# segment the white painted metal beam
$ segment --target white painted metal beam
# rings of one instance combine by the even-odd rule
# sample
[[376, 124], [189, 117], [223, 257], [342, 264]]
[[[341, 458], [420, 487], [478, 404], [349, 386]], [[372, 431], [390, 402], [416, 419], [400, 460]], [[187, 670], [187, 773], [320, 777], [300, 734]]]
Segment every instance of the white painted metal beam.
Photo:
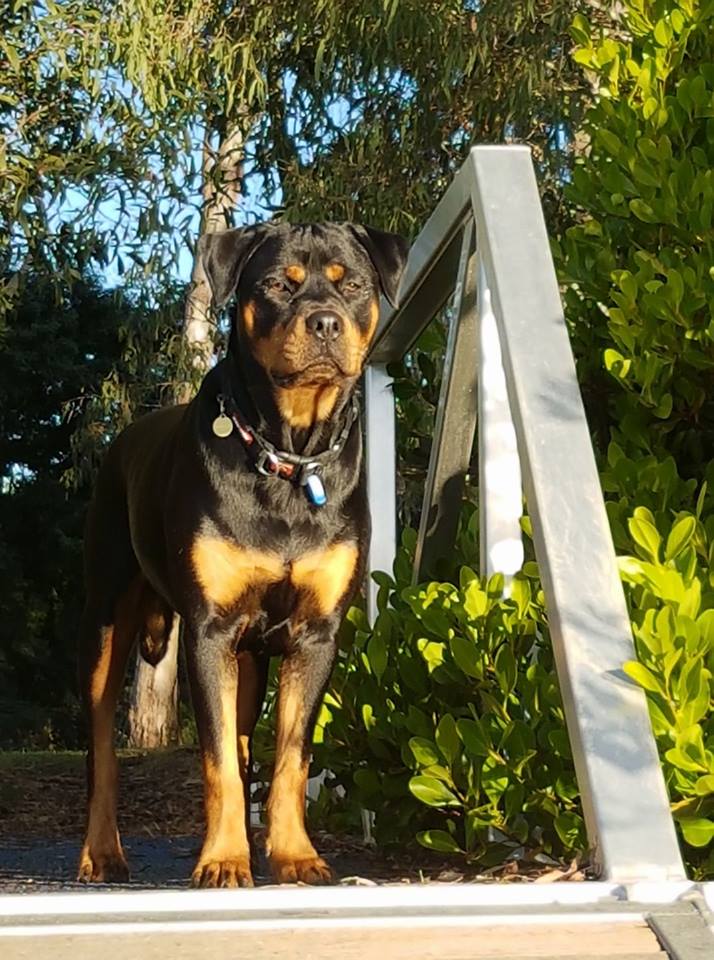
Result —
[[475, 147], [470, 154], [477, 238], [497, 323], [519, 451], [569, 733], [593, 858], [603, 878], [612, 880], [675, 879], [685, 876], [643, 691], [627, 678], [621, 667], [635, 656], [630, 624], [568, 336], [531, 158], [527, 147]]

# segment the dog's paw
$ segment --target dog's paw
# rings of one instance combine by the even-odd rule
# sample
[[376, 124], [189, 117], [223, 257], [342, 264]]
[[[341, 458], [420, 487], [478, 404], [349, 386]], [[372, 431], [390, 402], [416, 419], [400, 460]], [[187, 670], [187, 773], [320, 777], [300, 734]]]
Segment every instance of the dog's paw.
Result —
[[198, 888], [220, 888], [250, 887], [254, 885], [251, 871], [249, 858], [242, 857], [234, 859], [214, 860], [199, 861], [192, 875], [192, 886]]
[[79, 882], [127, 883], [129, 879], [129, 869], [121, 848], [106, 852], [93, 852], [85, 845], [80, 856], [77, 878]]
[[333, 882], [333, 875], [331, 869], [322, 858], [315, 854], [314, 856], [299, 858], [285, 858], [275, 855], [270, 858], [273, 877], [276, 883], [284, 884], [291, 883], [303, 883], [311, 885], [326, 885]]

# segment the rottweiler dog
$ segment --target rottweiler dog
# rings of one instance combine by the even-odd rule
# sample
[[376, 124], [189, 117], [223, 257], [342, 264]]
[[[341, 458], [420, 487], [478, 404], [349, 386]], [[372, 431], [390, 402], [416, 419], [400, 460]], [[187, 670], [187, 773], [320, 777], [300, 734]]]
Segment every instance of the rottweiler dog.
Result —
[[356, 387], [378, 322], [380, 290], [394, 305], [408, 244], [397, 235], [349, 223], [294, 225], [269, 223], [205, 236], [198, 248], [216, 308], [237, 295], [227, 354], [207, 375], [192, 402], [155, 411], [126, 428], [107, 451], [89, 511], [85, 538], [86, 600], [80, 631], [80, 685], [89, 727], [87, 831], [79, 862], [79, 880], [125, 881], [129, 873], [117, 829], [117, 762], [113, 746], [115, 709], [130, 652], [138, 640], [143, 657], [154, 664], [163, 656], [175, 612], [183, 619], [184, 648], [202, 755], [206, 833], [192, 883], [204, 887], [251, 886], [249, 811], [252, 733], [263, 703], [270, 657], [281, 656], [276, 722], [276, 759], [267, 805], [267, 850], [275, 882], [326, 883], [332, 874], [309, 840], [304, 821], [305, 794], [314, 722], [336, 655], [336, 631], [363, 576], [370, 528]]

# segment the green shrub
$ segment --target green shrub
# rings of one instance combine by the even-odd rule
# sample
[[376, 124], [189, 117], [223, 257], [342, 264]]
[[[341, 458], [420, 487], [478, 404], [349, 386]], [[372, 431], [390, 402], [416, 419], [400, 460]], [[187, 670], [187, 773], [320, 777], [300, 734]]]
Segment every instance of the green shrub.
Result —
[[[503, 598], [503, 576], [496, 575], [486, 584], [468, 567], [461, 567], [458, 584], [433, 582], [412, 587], [409, 549], [402, 548], [395, 566], [395, 578], [376, 573], [380, 588], [378, 617], [371, 631], [363, 612], [353, 608], [349, 617], [352, 628], [319, 719], [315, 758], [317, 768], [330, 770], [333, 776], [312, 814], [322, 822], [337, 809], [349, 820], [359, 806], [374, 812], [376, 840], [384, 844], [417, 838], [423, 846], [442, 851], [462, 853], [482, 864], [497, 862], [521, 846], [556, 854], [584, 848], [585, 839], [571, 757], [535, 564], [529, 564], [513, 582], [509, 599]], [[345, 789], [349, 802], [341, 805], [334, 787]], [[413, 533], [408, 531], [404, 539], [411, 548]]]
[[620, 557], [621, 573], [628, 586], [638, 660], [625, 664], [625, 671], [645, 689], [675, 819], [688, 845], [698, 849], [691, 852], [690, 862], [699, 874], [714, 875], [714, 849], [707, 853], [714, 835], [714, 712], [712, 706], [714, 659], [714, 516], [704, 525], [697, 514], [677, 513], [665, 539], [658, 531], [655, 516], [646, 508], [638, 507], [628, 525], [638, 556]]
[[555, 247], [575, 352], [591, 425], [603, 452], [602, 479], [614, 538], [621, 560], [640, 663], [625, 668], [646, 690], [673, 810], [685, 840], [688, 862], [697, 875], [714, 876], [714, 854], [708, 850], [714, 833], [714, 715], [712, 711], [714, 519], [711, 452], [714, 448], [714, 4], [711, 0], [630, 0], [622, 5], [621, 35], [596, 35], [584, 17], [577, 17], [572, 32], [579, 46], [573, 55], [585, 68], [598, 95], [584, 122], [589, 146], [580, 157], [566, 193], [580, 220]]
[[[595, 39], [585, 18], [577, 18], [572, 32], [580, 45], [573, 56], [584, 65], [600, 95], [584, 120], [589, 147], [578, 160], [566, 195], [580, 212], [580, 224], [570, 229], [557, 249], [574, 343], [594, 425], [638, 455], [674, 456], [683, 476], [700, 476], [714, 447], [714, 134], [714, 3], [691, 0], [630, 0], [624, 6], [623, 27], [632, 37], [628, 42], [605, 36]], [[637, 483], [627, 493], [637, 493]]]
[[[500, 574], [486, 583], [463, 565], [455, 581], [411, 585], [412, 530], [406, 532], [392, 577], [379, 573], [379, 615], [371, 631], [362, 610], [351, 609], [341, 655], [319, 718], [313, 771], [329, 770], [326, 785], [310, 812], [315, 822], [338, 829], [358, 828], [361, 807], [374, 813], [376, 841], [385, 846], [416, 840], [429, 849], [463, 855], [471, 862], [487, 867], [517, 853], [519, 848], [561, 856], [588, 848], [536, 565], [530, 561], [512, 583], [511, 596], [505, 599]], [[692, 876], [714, 877], [714, 713], [712, 709], [714, 662], [714, 518], [705, 525], [698, 515], [679, 513], [669, 525], [641, 506], [627, 524], [636, 554], [620, 558], [639, 659], [622, 665], [630, 677], [645, 689], [675, 819]]]

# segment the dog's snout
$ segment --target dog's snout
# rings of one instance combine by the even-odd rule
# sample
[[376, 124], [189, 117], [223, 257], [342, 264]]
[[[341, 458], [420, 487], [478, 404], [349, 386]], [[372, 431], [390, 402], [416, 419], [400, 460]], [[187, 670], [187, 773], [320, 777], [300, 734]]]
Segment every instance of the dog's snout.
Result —
[[321, 310], [311, 313], [306, 319], [306, 326], [308, 331], [318, 339], [324, 341], [334, 341], [342, 334], [343, 323], [341, 318], [336, 312]]

